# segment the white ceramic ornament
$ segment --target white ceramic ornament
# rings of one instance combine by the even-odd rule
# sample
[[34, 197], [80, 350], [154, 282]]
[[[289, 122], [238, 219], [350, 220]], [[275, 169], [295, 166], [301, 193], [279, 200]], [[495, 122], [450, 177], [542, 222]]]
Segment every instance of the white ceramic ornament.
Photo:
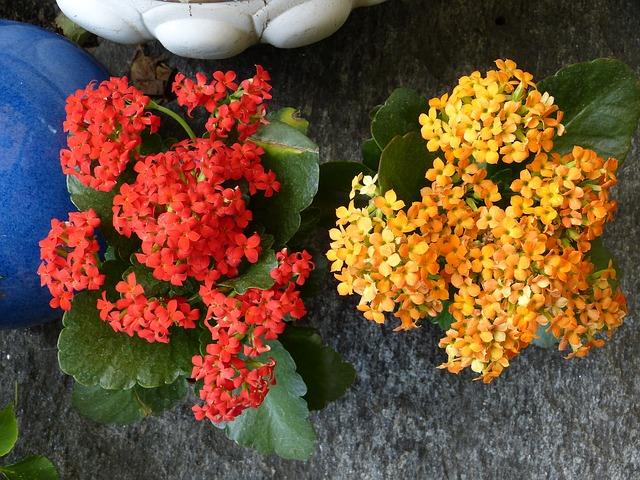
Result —
[[291, 48], [311, 44], [332, 34], [342, 26], [354, 8], [382, 3], [386, 0], [202, 0], [197, 2], [188, 0], [57, 0], [58, 5], [67, 17], [86, 29], [100, 36], [115, 42], [133, 44], [157, 38], [167, 49], [180, 56], [204, 59], [219, 59], [234, 56], [255, 43], [268, 43], [280, 48]]

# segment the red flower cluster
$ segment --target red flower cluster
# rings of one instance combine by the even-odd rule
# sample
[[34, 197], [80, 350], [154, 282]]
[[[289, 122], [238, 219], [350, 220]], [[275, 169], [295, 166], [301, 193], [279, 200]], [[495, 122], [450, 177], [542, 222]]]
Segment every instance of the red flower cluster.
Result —
[[[305, 284], [313, 268], [310, 255], [306, 252], [289, 254], [284, 250], [277, 255], [279, 266], [270, 273], [276, 284], [270, 290], [249, 289], [246, 293], [233, 297], [228, 297], [209, 282], [201, 287], [200, 294], [208, 309], [206, 323], [211, 333], [213, 342], [207, 346], [205, 355], [193, 357], [193, 379], [204, 381], [199, 395], [204, 404], [192, 407], [196, 418], [201, 421], [205, 417], [217, 423], [233, 420], [247, 408], [255, 408], [262, 403], [271, 385], [275, 383], [274, 370], [276, 362], [271, 358], [263, 362], [257, 358], [271, 348], [264, 342], [277, 339], [284, 330], [287, 315], [298, 320], [307, 312], [295, 286]], [[215, 325], [209, 325], [211, 320], [215, 321]]]
[[243, 233], [252, 219], [252, 212], [247, 209], [241, 188], [228, 186], [230, 181], [246, 180], [250, 194], [260, 190], [268, 197], [280, 188], [273, 172], [266, 172], [259, 161], [263, 150], [249, 142], [228, 147], [221, 142], [211, 142], [205, 138], [181, 143], [171, 151], [142, 159], [136, 164], [137, 180], [132, 184], [123, 184], [118, 195], [114, 199], [114, 225], [119, 233], [130, 237], [133, 232], [142, 240], [142, 252], [137, 255], [138, 261], [153, 269], [155, 278], [180, 286], [189, 275], [199, 281], [218, 280], [221, 276], [232, 277], [238, 274], [237, 268], [245, 257], [252, 264], [257, 261], [260, 250], [260, 239], [256, 233], [248, 237]]
[[[248, 198], [259, 193], [268, 198], [281, 189], [274, 173], [264, 169], [261, 160], [264, 150], [248, 139], [265, 121], [265, 101], [271, 98], [268, 73], [258, 66], [256, 76], [237, 84], [235, 72], [215, 72], [211, 80], [199, 73], [194, 81], [179, 73], [173, 86], [179, 104], [191, 111], [202, 106], [209, 114], [204, 137], [196, 139], [189, 126], [184, 127], [191, 138], [173, 145], [170, 150], [145, 157], [139, 151], [143, 131], [156, 132], [160, 119], [147, 112], [150, 100], [123, 79], [114, 79], [80, 91], [68, 99], [65, 130], [69, 132], [68, 149], [61, 152], [62, 169], [95, 190], [111, 191], [131, 160], [136, 177], [132, 183], [121, 183], [113, 200], [113, 225], [118, 234], [142, 240], [135, 259], [152, 271], [153, 278], [182, 287], [188, 278], [196, 281], [207, 312], [205, 323], [213, 338], [204, 355], [194, 357], [193, 377], [205, 383], [200, 395], [205, 405], [193, 407], [197, 418], [222, 422], [238, 416], [245, 408], [260, 406], [274, 380], [275, 360], [260, 361], [259, 357], [270, 349], [265, 342], [276, 339], [284, 330], [286, 317], [301, 318], [306, 311], [297, 288], [305, 283], [313, 267], [309, 253], [288, 254], [286, 249], [276, 255], [280, 265], [271, 272], [275, 285], [269, 290], [252, 289], [235, 297], [226, 286], [219, 289], [217, 281], [236, 277], [243, 263], [257, 263], [262, 250], [260, 235], [248, 230], [254, 216], [247, 206]], [[51, 304], [69, 310], [74, 290], [99, 289], [105, 281], [99, 270], [98, 245], [92, 235], [100, 220], [91, 212], [71, 214], [69, 223], [53, 221], [51, 235], [41, 243], [44, 261], [39, 272], [54, 296]], [[96, 304], [101, 318], [115, 330], [153, 342], [169, 343], [171, 328], [195, 329], [201, 312], [182, 297], [152, 296], [132, 273], [116, 284], [116, 293], [104, 291]]]
[[47, 237], [39, 242], [42, 262], [38, 269], [42, 286], [47, 286], [53, 298], [50, 302], [52, 308], [61, 308], [66, 311], [71, 310], [71, 301], [75, 291], [88, 290], [97, 290], [104, 284], [105, 276], [99, 273], [97, 254], [99, 250], [99, 245], [94, 235], [95, 230], [100, 224], [100, 220], [92, 209], [85, 212], [74, 212], [69, 214], [69, 219], [66, 223], [53, 218], [51, 222], [51, 229]]
[[103, 82], [96, 88], [93, 84], [69, 97], [66, 106], [67, 119], [64, 123], [64, 130], [69, 133], [68, 140], [68, 149], [63, 149], [60, 154], [61, 165], [64, 173], [75, 176], [85, 185], [101, 191], [110, 191], [115, 185], [118, 177], [125, 169], [132, 157], [137, 158], [136, 148], [141, 144], [141, 132], [148, 128], [153, 133], [158, 129], [160, 121], [158, 117], [144, 111], [150, 99], [128, 83], [127, 78], [113, 78]]
[[236, 73], [232, 71], [225, 72], [217, 71], [212, 76], [212, 81], [209, 83], [206, 75], [202, 73], [197, 73], [195, 81], [181, 73], [176, 75], [172, 89], [176, 95], [179, 105], [187, 108], [189, 115], [191, 115], [193, 110], [198, 107], [204, 107], [208, 112], [212, 113], [217, 107], [219, 102], [227, 97], [228, 94], [237, 90], [238, 86], [235, 82], [236, 78]]
[[[135, 233], [142, 241], [142, 252], [136, 255], [139, 261], [153, 270], [156, 278], [181, 286], [187, 277], [215, 282], [222, 276], [233, 277], [238, 274], [237, 268], [244, 259], [255, 264], [260, 252], [260, 239], [257, 234], [246, 236], [244, 232], [252, 218], [252, 213], [247, 209], [240, 182], [245, 182], [250, 196], [260, 191], [267, 197], [280, 189], [274, 173], [265, 171], [261, 163], [262, 148], [243, 138], [258, 128], [265, 114], [262, 102], [269, 98], [268, 74], [258, 66], [258, 73], [252, 79], [243, 81], [240, 88], [233, 82], [236, 74], [216, 72], [212, 84], [207, 84], [203, 75], [199, 74], [195, 82], [178, 74], [174, 88], [180, 103], [190, 110], [203, 105], [219, 123], [209, 137], [185, 141], [177, 144], [169, 151], [140, 159], [135, 166], [137, 177], [133, 184], [124, 184], [115, 198], [113, 223], [119, 233], [128, 237]], [[241, 140], [231, 143], [230, 136]]]
[[195, 82], [181, 74], [177, 74], [173, 87], [173, 91], [177, 96], [179, 104], [188, 109], [189, 115], [196, 107], [203, 107], [211, 114], [206, 124], [206, 128], [212, 140], [230, 138], [232, 132], [236, 131], [238, 140], [244, 141], [256, 132], [260, 124], [264, 122], [265, 110], [264, 101], [271, 99], [270, 91], [272, 87], [269, 83], [270, 75], [261, 66], [257, 66], [257, 72], [255, 76], [241, 82], [240, 87], [235, 83], [236, 76], [234, 72], [215, 72], [209, 84], [204, 74], [197, 74]]
[[169, 327], [176, 325], [186, 329], [192, 329], [196, 326], [195, 322], [199, 319], [200, 313], [198, 309], [192, 308], [184, 298], [146, 298], [143, 286], [137, 283], [135, 273], [131, 272], [127, 277], [126, 281], [119, 282], [116, 286], [116, 291], [120, 293], [121, 298], [114, 303], [110, 302], [103, 291], [102, 298], [98, 300], [97, 305], [102, 320], [108, 321], [115, 332], [124, 332], [131, 336], [135, 334], [151, 343], [156, 342], [169, 343]]

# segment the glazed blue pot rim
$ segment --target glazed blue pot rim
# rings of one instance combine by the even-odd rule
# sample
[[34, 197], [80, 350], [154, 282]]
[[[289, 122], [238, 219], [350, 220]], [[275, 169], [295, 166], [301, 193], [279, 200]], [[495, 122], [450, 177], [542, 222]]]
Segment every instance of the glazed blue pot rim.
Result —
[[66, 146], [66, 136], [62, 127], [65, 116], [65, 99], [93, 81], [101, 81], [109, 78], [106, 69], [89, 54], [61, 35], [30, 24], [0, 19], [0, 97], [0, 197], [6, 210], [0, 221], [0, 328], [22, 328], [60, 319], [63, 312], [49, 308], [51, 296], [46, 288], [41, 287], [37, 272], [40, 261], [39, 241], [46, 236], [52, 218], [65, 219], [70, 211], [76, 210], [69, 198], [65, 177], [60, 168], [59, 151]]

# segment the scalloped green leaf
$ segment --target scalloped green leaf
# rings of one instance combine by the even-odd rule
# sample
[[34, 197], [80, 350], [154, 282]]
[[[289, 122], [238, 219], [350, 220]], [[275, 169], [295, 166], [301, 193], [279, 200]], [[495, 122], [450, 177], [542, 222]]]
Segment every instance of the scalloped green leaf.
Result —
[[179, 377], [174, 383], [154, 388], [144, 388], [138, 385], [126, 390], [105, 390], [98, 386], [84, 386], [75, 382], [72, 394], [72, 404], [80, 414], [99, 423], [110, 424], [130, 424], [142, 420], [148, 416], [157, 415], [172, 408], [185, 399], [187, 392], [187, 383], [184, 377]]
[[139, 244], [139, 241], [135, 238], [129, 238], [119, 235], [114, 228], [112, 224], [113, 212], [112, 213], [113, 199], [119, 190], [119, 186], [114, 187], [110, 192], [104, 192], [92, 189], [82, 184], [76, 177], [67, 175], [67, 188], [71, 198], [72, 203], [80, 210], [85, 211], [92, 208], [101, 219], [100, 231], [109, 244], [114, 247], [116, 253], [122, 260], [128, 260], [129, 256], [134, 252]]
[[611, 252], [604, 244], [601, 237], [591, 240], [591, 248], [588, 253], [588, 257], [595, 267], [595, 271], [602, 270], [608, 268], [610, 261], [613, 261], [613, 257]]
[[428, 317], [432, 324], [437, 325], [445, 332], [450, 329], [452, 324], [455, 320], [449, 309], [450, 301], [444, 301], [442, 311], [435, 317]]
[[0, 457], [4, 456], [11, 452], [18, 438], [18, 427], [17, 420], [14, 409], [14, 405], [10, 402], [4, 409], [0, 410]]
[[101, 219], [111, 225], [113, 199], [118, 191], [117, 186], [109, 192], [98, 191], [84, 185], [75, 176], [67, 175], [67, 188], [73, 203], [79, 210], [83, 210], [93, 209]]
[[146, 156], [147, 155], [153, 155], [167, 150], [167, 146], [163, 138], [160, 134], [156, 133], [152, 134], [145, 130], [142, 133], [142, 142], [139, 149], [140, 155]]
[[99, 295], [94, 292], [82, 292], [74, 298], [71, 311], [64, 313], [63, 326], [58, 342], [58, 358], [61, 370], [75, 378], [78, 383], [87, 386], [98, 386], [109, 390], [128, 389], [138, 385], [147, 388], [153, 388], [173, 383], [178, 377], [191, 375], [191, 358], [198, 350], [198, 330], [173, 329], [169, 344], [151, 343], [137, 337], [130, 337], [124, 333], [113, 331], [109, 324], [100, 319], [96, 304]]
[[382, 106], [375, 113], [371, 125], [371, 130], [372, 136], [382, 152], [395, 136], [403, 136], [410, 132], [420, 132], [420, 125], [418, 119], [420, 115], [428, 110], [428, 101], [425, 97], [410, 89], [404, 88], [400, 88], [395, 90]]
[[590, 62], [576, 64], [565, 67], [552, 76], [538, 83], [538, 87], [542, 92], [547, 91], [555, 98], [555, 102], [564, 113], [563, 123], [566, 128], [565, 134], [554, 139], [554, 150], [563, 153], [570, 152], [575, 145], [594, 150], [604, 157], [614, 157], [622, 161], [626, 158], [631, 146], [631, 142], [640, 118], [640, 84], [636, 75], [627, 65], [615, 59], [598, 59]]
[[249, 409], [224, 428], [228, 437], [243, 446], [253, 448], [264, 454], [276, 454], [287, 459], [306, 460], [313, 454], [317, 439], [312, 425], [309, 419], [309, 409], [303, 397], [308, 391], [302, 378], [296, 371], [296, 365], [291, 356], [278, 341], [270, 342], [271, 351], [264, 354], [264, 358], [273, 357], [277, 362], [275, 373], [277, 383], [270, 390], [261, 406], [255, 409]]
[[314, 199], [313, 206], [319, 209], [322, 220], [329, 220], [332, 225], [335, 220], [335, 210], [340, 206], [348, 203], [349, 195], [353, 178], [361, 173], [374, 176], [375, 172], [362, 163], [340, 161], [342, 162], [331, 162], [325, 163], [320, 166], [320, 174], [318, 192], [316, 198]]
[[325, 345], [319, 333], [314, 328], [289, 326], [280, 338], [283, 345], [293, 358], [297, 367], [297, 371], [302, 377], [307, 387], [307, 393], [304, 397], [310, 410], [321, 410], [329, 404], [343, 396], [356, 379], [356, 371], [350, 363], [344, 361], [340, 355], [330, 347]]
[[301, 222], [300, 212], [310, 206], [318, 189], [319, 175], [319, 154], [317, 145], [295, 128], [278, 121], [274, 121], [259, 130], [251, 139], [266, 151], [261, 160], [265, 168], [274, 171], [281, 186], [280, 191], [270, 198], [256, 198], [252, 204], [255, 218], [259, 218], [264, 226], [274, 237], [276, 246], [284, 245], [299, 229]]
[[304, 135], [307, 135], [310, 126], [309, 121], [302, 117], [300, 111], [291, 107], [286, 107], [277, 111], [268, 113], [267, 119], [272, 122], [277, 121], [284, 123], [294, 128]]
[[55, 466], [46, 457], [39, 455], [34, 455], [25, 458], [14, 464], [0, 467], [0, 476], [4, 476], [7, 480], [58, 480], [59, 476]]
[[295, 235], [286, 243], [290, 251], [298, 251], [306, 249], [310, 252], [313, 248], [311, 244], [322, 234], [318, 230], [319, 224], [322, 219], [322, 211], [313, 204], [309, 207], [301, 212], [301, 224]]
[[379, 167], [380, 157], [381, 157], [382, 151], [375, 140], [372, 138], [364, 141], [361, 148], [363, 161], [363, 164], [374, 171], [377, 171]]
[[120, 297], [119, 293], [115, 291], [116, 284], [123, 279], [124, 272], [130, 267], [130, 264], [117, 259], [106, 261], [100, 266], [100, 272], [105, 275], [105, 282], [102, 289], [107, 292], [107, 296], [111, 301], [115, 301]]
[[308, 248], [308, 252], [312, 255], [315, 267], [307, 280], [301, 290], [302, 299], [309, 299], [319, 294], [322, 294], [326, 278], [329, 274], [329, 263], [326, 257], [324, 250], [320, 250], [313, 248]]
[[618, 268], [611, 252], [604, 244], [601, 237], [591, 240], [591, 248], [587, 255], [589, 259], [594, 265], [594, 273], [608, 268], [609, 262], [613, 262], [613, 266], [616, 271], [617, 275], [616, 279], [610, 279], [609, 282], [614, 290], [618, 288], [621, 274], [620, 270]]
[[254, 142], [262, 147], [267, 151], [275, 154], [290, 153], [297, 154], [308, 153], [318, 155], [318, 147], [312, 140], [295, 128], [287, 124], [280, 121], [273, 121], [268, 124], [261, 127], [251, 139]]
[[233, 288], [237, 293], [241, 294], [245, 293], [248, 289], [254, 288], [264, 290], [271, 288], [275, 282], [271, 275], [271, 271], [279, 265], [274, 251], [267, 247], [262, 253], [257, 263], [251, 264], [247, 270], [241, 275], [235, 278], [224, 281], [221, 285]]
[[143, 265], [136, 263], [130, 267], [121, 275], [124, 280], [130, 273], [134, 273], [136, 276], [136, 280], [138, 284], [142, 285], [145, 293], [148, 297], [157, 297], [166, 295], [173, 289], [171, 283], [156, 279], [153, 275], [153, 270]]
[[399, 199], [409, 202], [420, 199], [420, 189], [426, 185], [425, 173], [432, 165], [437, 155], [433, 152], [429, 152], [424, 141], [418, 132], [411, 132], [401, 137], [395, 137], [383, 151], [380, 162], [379, 173], [379, 183], [382, 193], [393, 189]]

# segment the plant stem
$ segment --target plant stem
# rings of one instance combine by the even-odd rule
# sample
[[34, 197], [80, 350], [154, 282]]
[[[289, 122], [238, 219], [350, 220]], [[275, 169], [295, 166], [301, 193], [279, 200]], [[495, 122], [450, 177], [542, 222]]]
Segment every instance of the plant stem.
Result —
[[167, 108], [160, 105], [153, 101], [150, 101], [146, 108], [163, 113], [168, 116], [172, 118], [181, 125], [191, 140], [197, 138], [194, 132], [185, 120], [180, 115], [173, 111]]

